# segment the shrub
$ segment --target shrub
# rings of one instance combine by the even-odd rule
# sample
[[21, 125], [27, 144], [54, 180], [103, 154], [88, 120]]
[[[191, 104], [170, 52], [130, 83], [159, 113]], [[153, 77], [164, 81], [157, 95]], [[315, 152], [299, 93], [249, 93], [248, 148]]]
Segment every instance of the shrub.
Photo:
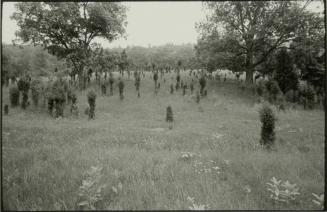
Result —
[[19, 105], [19, 98], [20, 94], [17, 86], [15, 85], [11, 87], [10, 86], [9, 92], [10, 98], [10, 102], [12, 107], [15, 107]]
[[122, 99], [123, 101], [124, 96], [123, 95], [124, 87], [124, 83], [122, 79], [121, 78], [118, 84], [119, 92], [121, 101]]
[[[55, 110], [55, 118], [59, 117], [59, 116], [63, 117], [64, 105], [66, 99], [65, 96], [65, 88], [63, 83], [57, 80], [53, 85], [51, 91], [51, 98], [50, 103], [52, 99], [52, 103], [54, 104]], [[53, 106], [52, 104], [52, 107], [53, 109]]]
[[179, 83], [177, 82], [175, 87], [176, 91], [179, 89]]
[[265, 86], [269, 96], [268, 95], [268, 100], [271, 104], [272, 103], [276, 102], [277, 98], [277, 96], [280, 92], [281, 93], [279, 86], [277, 82], [278, 81], [272, 80], [270, 80], [266, 82]]
[[95, 115], [95, 111], [96, 99], [96, 93], [92, 90], [90, 90], [87, 95], [87, 98], [89, 106], [89, 110], [88, 115], [89, 115], [89, 119], [94, 119]]
[[78, 117], [79, 112], [78, 110], [77, 101], [77, 97], [75, 93], [71, 93], [70, 97], [72, 102], [70, 110], [71, 114], [75, 116], [76, 117]]
[[296, 90], [290, 90], [285, 93], [285, 97], [286, 101], [291, 102], [293, 103], [298, 102], [298, 91]]
[[205, 98], [207, 95], [207, 90], [204, 90], [204, 94], [203, 94]]
[[286, 102], [285, 97], [281, 92], [277, 97], [276, 102], [279, 110], [283, 110], [284, 111], [286, 106]]
[[180, 77], [181, 79], [179, 72], [176, 77], [177, 82], [179, 85], [180, 81]]
[[106, 95], [107, 88], [106, 87], [106, 83], [102, 82], [104, 83], [101, 83], [101, 89], [102, 95]]
[[306, 95], [307, 105], [309, 109], [313, 109], [314, 108], [315, 100], [315, 92], [312, 86], [308, 86], [306, 90]]
[[183, 97], [186, 93], [186, 91], [187, 85], [183, 85]]
[[203, 74], [199, 80], [200, 88], [200, 92], [201, 96], [203, 96], [203, 92], [206, 85], [206, 80]]
[[139, 91], [140, 83], [140, 79], [141, 79], [138, 73], [135, 77], [135, 83], [136, 91]]
[[74, 95], [73, 89], [69, 86], [67, 92], [67, 102], [69, 105], [72, 101], [72, 100], [74, 97], [73, 96], [75, 95], [75, 99], [76, 98], [76, 94], [75, 93]]
[[113, 74], [114, 73], [110, 72], [109, 77], [109, 81], [110, 91], [110, 95], [113, 95], [113, 84], [115, 80], [114, 79]]
[[4, 106], [4, 114], [7, 115], [8, 115], [9, 111], [9, 108], [7, 104]]
[[169, 122], [173, 122], [173, 114], [171, 106], [169, 105], [166, 110], [166, 121]]
[[36, 79], [31, 82], [31, 88], [32, 100], [35, 107], [39, 106], [38, 105], [39, 99], [40, 94], [42, 90], [42, 82], [40, 80]]
[[169, 105], [166, 110], [166, 122], [170, 123], [169, 124], [169, 129], [172, 129], [173, 115], [172, 109], [170, 105]]
[[276, 118], [269, 104], [264, 104], [262, 108], [261, 108], [259, 112], [260, 118], [261, 124], [262, 122], [261, 135], [260, 144], [263, 145], [269, 149], [271, 148], [274, 143], [275, 139], [275, 133], [274, 131]]
[[285, 93], [290, 90], [293, 89], [297, 89], [298, 83], [298, 76], [293, 66], [294, 62], [292, 57], [290, 53], [288, 52], [286, 48], [283, 48], [277, 52], [276, 56], [276, 60], [277, 64], [276, 63], [275, 73], [274, 77], [278, 84], [282, 92]]
[[54, 100], [52, 92], [52, 85], [50, 81], [46, 86], [44, 90], [44, 96], [47, 100], [48, 104], [48, 112], [51, 117], [52, 115], [52, 114], [54, 106]]
[[196, 103], [199, 103], [200, 101], [200, 94], [201, 93], [197, 92], [196, 99]]
[[153, 78], [153, 79], [155, 82], [155, 90], [157, 87], [158, 74], [159, 73], [155, 72]]
[[22, 100], [21, 105], [22, 109], [26, 109], [26, 108], [28, 105], [28, 94], [30, 86], [30, 83], [28, 77], [24, 77], [20, 79], [17, 84], [18, 88], [18, 89], [22, 94]]
[[312, 86], [305, 84], [300, 84], [299, 89], [300, 103], [303, 104], [305, 110], [307, 108], [312, 109], [314, 108], [315, 100], [315, 91]]
[[170, 93], [173, 94], [174, 92], [174, 88], [173, 84], [171, 84], [170, 89]]
[[77, 102], [77, 95], [75, 93], [71, 93], [70, 97], [72, 102], [72, 104], [76, 104]]

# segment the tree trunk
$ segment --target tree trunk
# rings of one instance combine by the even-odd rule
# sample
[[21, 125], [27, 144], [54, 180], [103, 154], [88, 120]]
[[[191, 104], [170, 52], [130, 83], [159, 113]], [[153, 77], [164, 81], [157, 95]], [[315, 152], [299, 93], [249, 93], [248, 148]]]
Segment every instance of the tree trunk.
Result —
[[253, 84], [254, 67], [253, 66], [253, 52], [250, 50], [247, 51], [246, 64], [246, 84]]
[[254, 70], [252, 69], [248, 69], [246, 72], [246, 83], [249, 84], [253, 84], [253, 78]]
[[82, 71], [81, 70], [78, 74], [79, 84], [79, 86], [81, 90], [84, 89], [85, 89], [86, 79], [86, 78]]

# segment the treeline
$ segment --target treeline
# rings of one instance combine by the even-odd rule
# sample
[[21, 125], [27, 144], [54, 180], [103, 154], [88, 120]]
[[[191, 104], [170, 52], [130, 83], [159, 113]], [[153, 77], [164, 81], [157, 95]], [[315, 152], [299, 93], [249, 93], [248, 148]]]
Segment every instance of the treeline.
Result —
[[[183, 44], [181, 45], [167, 44], [162, 46], [142, 47], [136, 46], [132, 47], [128, 47], [125, 49], [129, 60], [130, 68], [143, 68], [152, 64], [154, 64], [159, 68], [164, 68], [168, 67], [173, 69], [177, 68], [179, 62], [181, 64], [181, 68], [186, 69], [197, 69], [198, 67], [196, 61], [195, 49], [193, 44]], [[115, 48], [111, 51], [123, 51], [119, 48]]]
[[[103, 71], [107, 72], [113, 70], [134, 70], [139, 69], [146, 70], [150, 70], [154, 67], [157, 69], [176, 69], [177, 67], [184, 69], [194, 69], [198, 68], [196, 61], [194, 46], [191, 44], [176, 45], [170, 44], [165, 44], [167, 45], [148, 47], [135, 46], [124, 48], [126, 49], [120, 48], [104, 49], [97, 45], [93, 48], [92, 55], [89, 59], [90, 67], [96, 71], [103, 72]], [[60, 60], [56, 57], [50, 54], [41, 47], [29, 45], [25, 46], [18, 46], [3, 44], [3, 48], [2, 59], [3, 63], [2, 78], [2, 82], [8, 82], [8, 79], [16, 77], [20, 77], [27, 74], [32, 77], [47, 76], [53, 74], [55, 70], [69, 74], [73, 72], [71, 64], [67, 63], [66, 60]]]
[[55, 68], [59, 70], [67, 70], [65, 60], [58, 60], [57, 58], [41, 48], [42, 47], [28, 46], [18, 46], [3, 44], [2, 47], [2, 74], [1, 72], [2, 79], [2, 83], [8, 83], [9, 78], [15, 78], [20, 77], [26, 74], [32, 77], [41, 76], [48, 76], [49, 74], [54, 72]]

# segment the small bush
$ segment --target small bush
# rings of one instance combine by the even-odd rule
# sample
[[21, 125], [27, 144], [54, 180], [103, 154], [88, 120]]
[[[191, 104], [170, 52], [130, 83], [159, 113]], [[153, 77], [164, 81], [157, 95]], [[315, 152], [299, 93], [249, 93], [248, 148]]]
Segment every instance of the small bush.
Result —
[[77, 101], [77, 97], [75, 93], [72, 93], [70, 96], [72, 102], [70, 111], [72, 115], [75, 115], [73, 116], [78, 117], [79, 112], [78, 110]]
[[113, 74], [114, 73], [110, 72], [109, 77], [109, 81], [110, 91], [110, 95], [113, 95], [113, 85], [115, 80], [114, 79]]
[[199, 80], [200, 88], [200, 93], [202, 97], [204, 95], [203, 91], [204, 93], [204, 89], [206, 85], [206, 80], [204, 76], [203, 74]]
[[49, 83], [46, 88], [45, 91], [45, 95], [48, 101], [48, 111], [51, 116], [53, 115], [53, 109], [55, 109], [55, 116], [56, 118], [60, 116], [62, 116], [63, 118], [64, 104], [66, 99], [65, 96], [65, 89], [63, 83], [62, 83], [58, 80], [53, 83]]
[[53, 84], [52, 89], [52, 97], [54, 102], [55, 110], [55, 118], [59, 117], [59, 116], [63, 117], [64, 105], [66, 99], [65, 96], [65, 89], [64, 84], [59, 81], [57, 81]]
[[297, 90], [290, 90], [286, 92], [285, 95], [286, 101], [294, 103], [299, 102], [299, 91]]
[[173, 114], [171, 106], [169, 105], [166, 110], [166, 122], [170, 123], [169, 124], [169, 129], [172, 129], [173, 125], [172, 127], [173, 118]]
[[169, 122], [173, 122], [173, 114], [171, 106], [169, 105], [166, 110], [166, 121]]
[[180, 82], [177, 82], [175, 87], [176, 91], [178, 90], [180, 86], [179, 83]]
[[315, 92], [312, 86], [308, 86], [306, 92], [307, 105], [309, 109], [314, 109], [315, 101]]
[[206, 97], [207, 97], [207, 90], [204, 90], [204, 92], [203, 96]]
[[265, 86], [264, 88], [264, 83], [261, 81], [259, 81], [258, 85], [256, 87], [256, 92], [260, 98], [261, 97], [262, 97], [264, 92]]
[[200, 101], [200, 94], [201, 93], [197, 92], [196, 99], [196, 103], [199, 103]]
[[19, 98], [20, 94], [17, 86], [15, 85], [11, 87], [10, 86], [9, 92], [10, 98], [10, 102], [12, 107], [15, 107], [19, 105]]
[[268, 97], [268, 101], [271, 103], [275, 103], [277, 99], [277, 96], [280, 92], [281, 94], [281, 91], [277, 82], [278, 81], [272, 80], [270, 80], [266, 82], [265, 86], [269, 96]]
[[124, 90], [124, 83], [122, 79], [121, 78], [118, 84], [119, 92], [120, 96], [120, 100], [123, 100], [124, 96], [123, 94]]
[[285, 111], [286, 107], [286, 101], [285, 96], [281, 93], [277, 96], [276, 101], [278, 108], [278, 110], [282, 110]]
[[102, 82], [104, 83], [101, 83], [101, 91], [102, 95], [106, 95], [107, 90], [106, 83]]
[[300, 84], [299, 89], [300, 104], [303, 104], [305, 110], [306, 109], [313, 109], [315, 104], [315, 91], [312, 86], [305, 84]]
[[89, 111], [88, 116], [89, 114], [89, 119], [94, 119], [95, 115], [95, 111], [96, 99], [96, 93], [92, 90], [90, 90], [87, 95], [87, 98], [89, 106]]
[[260, 118], [261, 124], [262, 122], [261, 135], [260, 144], [265, 146], [266, 148], [270, 149], [274, 143], [275, 139], [275, 130], [274, 132], [276, 118], [269, 104], [264, 104], [262, 108], [261, 108], [259, 112]]
[[180, 74], [178, 73], [176, 78], [177, 82], [178, 85], [180, 82], [180, 78], [181, 80]]
[[183, 96], [185, 96], [186, 92], [187, 85], [183, 85]]
[[153, 79], [155, 82], [155, 90], [157, 87], [158, 74], [159, 73], [155, 72], [153, 78]]
[[32, 100], [35, 107], [39, 106], [38, 105], [39, 99], [40, 94], [42, 90], [42, 82], [40, 80], [36, 79], [31, 82], [31, 88]]
[[18, 89], [22, 94], [22, 100], [21, 105], [22, 109], [26, 109], [26, 108], [28, 105], [28, 94], [30, 87], [30, 83], [28, 77], [24, 77], [20, 79], [17, 84], [18, 88]]
[[7, 115], [8, 115], [9, 111], [9, 108], [7, 104], [4, 106], [4, 114]]
[[170, 89], [170, 93], [173, 94], [174, 92], [174, 88], [173, 84], [171, 84]]
[[137, 76], [135, 78], [135, 83], [136, 91], [139, 91], [140, 85], [140, 79], [141, 79], [138, 73]]

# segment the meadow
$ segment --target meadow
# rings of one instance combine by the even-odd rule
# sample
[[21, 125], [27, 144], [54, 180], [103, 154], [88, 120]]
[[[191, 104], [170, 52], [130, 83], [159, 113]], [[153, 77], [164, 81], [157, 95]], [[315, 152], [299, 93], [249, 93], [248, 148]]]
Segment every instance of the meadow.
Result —
[[[237, 82], [230, 79], [226, 81], [207, 80], [208, 95], [197, 104], [188, 88], [184, 97], [181, 89], [170, 94], [170, 84], [175, 81], [175, 74], [168, 74], [158, 80], [161, 85], [158, 95], [154, 95], [154, 83], [150, 74], [141, 79], [141, 98], [137, 97], [132, 75], [129, 80], [125, 74], [125, 99], [120, 101], [116, 84], [113, 96], [102, 95], [97, 87], [95, 119], [90, 121], [83, 112], [87, 105], [86, 90], [77, 92], [80, 114], [78, 118], [71, 118], [68, 105], [65, 109], [65, 117], [56, 119], [49, 116], [42, 104], [36, 109], [32, 104], [25, 110], [18, 108], [10, 108], [9, 115], [2, 117], [2, 170], [3, 208], [7, 210], [68, 210], [91, 209], [120, 210], [177, 209], [219, 209], [223, 210], [252, 209], [299, 209], [306, 210], [321, 209], [313, 200], [312, 192], [319, 195], [324, 193], [325, 182], [324, 128], [325, 118], [323, 109], [305, 110], [300, 106], [277, 112], [275, 149], [268, 151], [259, 146], [261, 125], [258, 112], [260, 106], [255, 95], [249, 90], [242, 90]], [[283, 202], [272, 200], [266, 184], [274, 177], [298, 185], [299, 193], [294, 200]], [[174, 118], [173, 129], [169, 130], [165, 117], [168, 104], [172, 107]], [[9, 104], [8, 88], [3, 88], [2, 104]], [[181, 80], [190, 79], [188, 74], [184, 73]], [[197, 81], [195, 91], [199, 88]]]

